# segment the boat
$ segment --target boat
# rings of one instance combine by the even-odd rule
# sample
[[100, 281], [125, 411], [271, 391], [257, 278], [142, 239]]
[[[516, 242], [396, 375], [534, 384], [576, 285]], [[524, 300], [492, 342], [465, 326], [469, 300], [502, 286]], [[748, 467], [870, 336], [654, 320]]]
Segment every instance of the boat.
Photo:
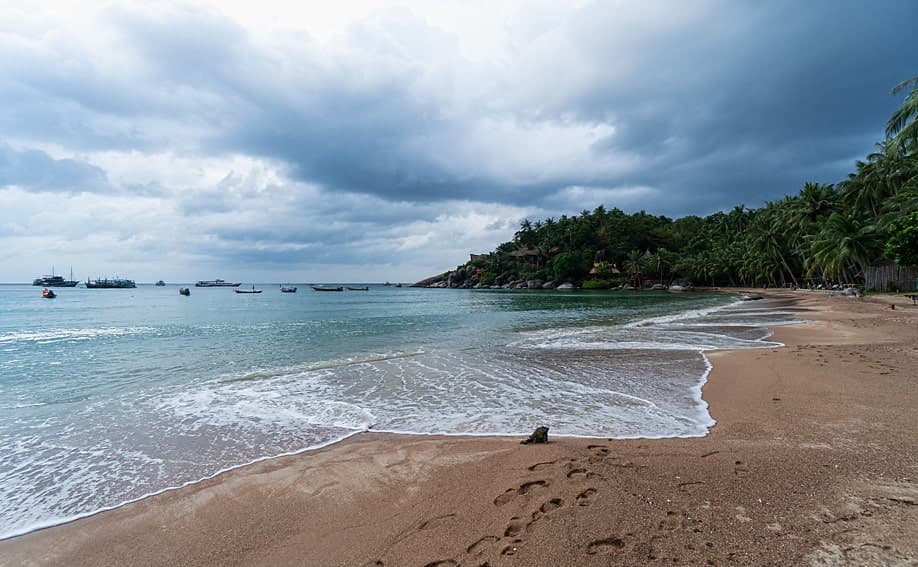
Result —
[[383, 285], [386, 287], [388, 287], [392, 285], [389, 281], [386, 281]]
[[288, 287], [281, 285], [280, 290], [283, 293], [296, 293], [297, 289], [296, 287]]
[[166, 285], [164, 281], [162, 280], [158, 280], [155, 284], [155, 286], [161, 287]]
[[56, 296], [55, 292], [53, 290], [46, 288], [45, 287], [42, 291], [42, 297], [45, 298], [55, 298]]
[[213, 280], [203, 280], [196, 282], [195, 287], [239, 287], [242, 283], [227, 282], [221, 279], [217, 279]]
[[238, 294], [258, 294], [262, 293], [262, 290], [256, 290], [254, 284], [253, 285], [251, 290], [243, 290], [235, 289], [234, 292]]
[[329, 287], [311, 286], [314, 291], [340, 292], [344, 291], [344, 287]]
[[179, 294], [185, 296], [190, 296], [190, 288], [180, 287], [178, 291]]
[[396, 283], [395, 286], [397, 288], [401, 288], [402, 286], [402, 284], [400, 283]]
[[98, 279], [85, 282], [86, 288], [93, 289], [117, 289], [136, 288], [136, 285], [134, 281], [129, 279], [115, 278], [111, 279], [107, 278]]
[[358, 287], [352, 287], [348, 286], [346, 289], [349, 291], [367, 291], [369, 290], [368, 286]]
[[71, 270], [70, 280], [65, 280], [63, 276], [54, 275], [54, 269], [52, 266], [52, 275], [46, 275], [33, 280], [33, 286], [52, 287], [76, 287], [79, 282], [77, 280], [73, 280], [72, 269]]

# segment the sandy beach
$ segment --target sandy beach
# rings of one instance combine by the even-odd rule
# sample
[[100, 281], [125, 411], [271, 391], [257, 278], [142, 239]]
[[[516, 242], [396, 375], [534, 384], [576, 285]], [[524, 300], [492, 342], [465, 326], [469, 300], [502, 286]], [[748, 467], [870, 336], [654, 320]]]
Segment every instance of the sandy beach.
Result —
[[619, 440], [552, 437], [545, 445], [520, 445], [519, 439], [361, 434], [324, 449], [249, 465], [203, 482], [84, 519], [0, 542], [0, 565], [321, 565], [384, 566], [775, 565], [918, 565], [918, 306], [903, 298], [876, 297], [857, 300], [805, 292], [771, 292], [784, 308], [796, 310], [807, 323], [773, 329], [783, 348], [707, 353], [714, 368], [702, 393], [717, 424], [704, 439]]

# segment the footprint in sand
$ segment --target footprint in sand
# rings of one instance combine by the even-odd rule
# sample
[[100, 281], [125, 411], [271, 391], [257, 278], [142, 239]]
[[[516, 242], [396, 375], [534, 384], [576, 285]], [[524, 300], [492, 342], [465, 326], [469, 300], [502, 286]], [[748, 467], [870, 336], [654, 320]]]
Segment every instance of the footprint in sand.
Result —
[[471, 554], [478, 555], [482, 554], [487, 549], [500, 539], [495, 536], [485, 536], [469, 546], [466, 551]]
[[443, 524], [448, 519], [456, 516], [456, 514], [447, 514], [447, 515], [435, 517], [428, 520], [424, 521], [418, 526], [418, 530], [423, 530], [432, 529], [437, 527]]
[[518, 495], [525, 495], [537, 488], [546, 487], [551, 484], [546, 480], [537, 480], [535, 481], [527, 482], [514, 489], [509, 489], [494, 499], [493, 503], [498, 506], [506, 504], [512, 500]]
[[460, 565], [456, 561], [449, 559], [445, 560], [440, 560], [428, 563], [423, 567], [454, 567]]
[[601, 554], [606, 555], [612, 554], [622, 550], [625, 546], [624, 540], [618, 537], [610, 537], [603, 539], [594, 541], [590, 543], [587, 549], [587, 553], [591, 555]]
[[566, 473], [567, 478], [575, 480], [577, 479], [586, 478], [589, 474], [587, 470], [582, 468], [575, 468]]
[[563, 504], [563, 499], [559, 498], [553, 498], [548, 501], [542, 504], [538, 510], [544, 514], [546, 514], [562, 506]]
[[520, 518], [514, 516], [508, 524], [505, 530], [503, 535], [506, 537], [514, 537], [518, 535], [524, 531], [526, 527], [526, 523], [525, 525]]
[[587, 445], [587, 449], [593, 452], [594, 455], [599, 456], [605, 456], [609, 454], [609, 447], [602, 445]]
[[517, 489], [509, 489], [494, 499], [493, 503], [498, 506], [501, 506], [509, 502], [514, 498], [517, 493]]
[[536, 488], [542, 487], [546, 487], [550, 484], [545, 480], [537, 480], [522, 484], [519, 488], [518, 491], [519, 494], [528, 494], [532, 490]]
[[665, 519], [660, 521], [658, 526], [660, 530], [666, 531], [683, 530], [689, 526], [689, 516], [683, 511], [677, 512], [671, 510], [667, 512]]
[[527, 526], [527, 528], [536, 522], [540, 520], [555, 510], [563, 506], [564, 501], [560, 498], [552, 498], [541, 505], [538, 510], [531, 513], [532, 521]]
[[597, 492], [597, 490], [593, 488], [588, 488], [576, 496], [576, 501], [579, 506], [590, 506], [592, 503], [592, 498]]
[[556, 463], [558, 461], [554, 460], [552, 461], [542, 462], [536, 463], [526, 468], [530, 471], [534, 472], [538, 471], [543, 470]]
[[519, 549], [520, 545], [522, 544], [522, 540], [514, 540], [513, 543], [507, 546], [501, 551], [501, 555], [507, 556], [511, 556], [516, 554]]
[[741, 461], [737, 460], [735, 463], [734, 472], [736, 475], [743, 476], [750, 473], [749, 466]]

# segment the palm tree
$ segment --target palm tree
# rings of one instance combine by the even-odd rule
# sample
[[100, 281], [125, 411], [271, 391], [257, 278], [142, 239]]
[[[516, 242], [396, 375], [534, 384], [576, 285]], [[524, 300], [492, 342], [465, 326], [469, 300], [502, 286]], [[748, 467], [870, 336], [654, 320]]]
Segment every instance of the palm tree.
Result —
[[640, 273], [641, 275], [642, 253], [636, 249], [630, 252], [624, 265], [624, 266], [631, 276], [634, 283], [635, 287], [641, 287], [641, 280]]
[[914, 146], [918, 141], [918, 77], [913, 77], [902, 82], [894, 87], [891, 94], [895, 95], [910, 88], [901, 107], [889, 118], [886, 127], [886, 136], [894, 141], [900, 147]]
[[863, 275], [871, 262], [882, 255], [884, 241], [883, 236], [874, 225], [866, 221], [863, 215], [856, 212], [833, 212], [820, 233], [815, 237], [812, 248], [811, 272], [819, 271], [826, 276], [852, 281], [850, 269], [858, 267]]

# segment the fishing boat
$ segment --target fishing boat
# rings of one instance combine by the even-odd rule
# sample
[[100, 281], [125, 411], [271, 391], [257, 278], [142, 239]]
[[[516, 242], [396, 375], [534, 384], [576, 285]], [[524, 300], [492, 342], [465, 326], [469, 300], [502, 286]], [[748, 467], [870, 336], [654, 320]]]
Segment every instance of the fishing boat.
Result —
[[42, 297], [52, 299], [56, 297], [56, 295], [54, 291], [50, 289], [46, 288], [45, 287], [42, 291]]
[[296, 293], [297, 289], [296, 287], [288, 287], [281, 285], [280, 289], [281, 293]]
[[86, 288], [93, 289], [117, 289], [136, 288], [136, 285], [134, 281], [129, 279], [115, 278], [110, 279], [106, 278], [91, 280], [85, 283]]
[[53, 265], [52, 267], [52, 274], [40, 277], [33, 280], [33, 286], [52, 287], [76, 287], [79, 282], [77, 280], [73, 280], [72, 269], [71, 270], [70, 280], [65, 280], [63, 276], [55, 275]]
[[155, 286], [160, 287], [164, 286], [166, 285], [164, 281], [162, 280], [158, 280], [155, 284]]
[[344, 291], [344, 287], [327, 287], [315, 286], [311, 286], [314, 291], [333, 292], [340, 292]]
[[368, 286], [360, 287], [352, 287], [348, 286], [346, 289], [349, 291], [367, 291], [369, 290]]
[[180, 287], [178, 291], [179, 294], [185, 296], [190, 296], [190, 288]]
[[262, 290], [256, 290], [254, 284], [253, 285], [251, 290], [243, 290], [235, 289], [234, 292], [238, 294], [258, 294], [262, 293]]
[[239, 287], [242, 283], [231, 282], [227, 282], [221, 279], [216, 279], [214, 280], [202, 280], [195, 283], [195, 287]]

